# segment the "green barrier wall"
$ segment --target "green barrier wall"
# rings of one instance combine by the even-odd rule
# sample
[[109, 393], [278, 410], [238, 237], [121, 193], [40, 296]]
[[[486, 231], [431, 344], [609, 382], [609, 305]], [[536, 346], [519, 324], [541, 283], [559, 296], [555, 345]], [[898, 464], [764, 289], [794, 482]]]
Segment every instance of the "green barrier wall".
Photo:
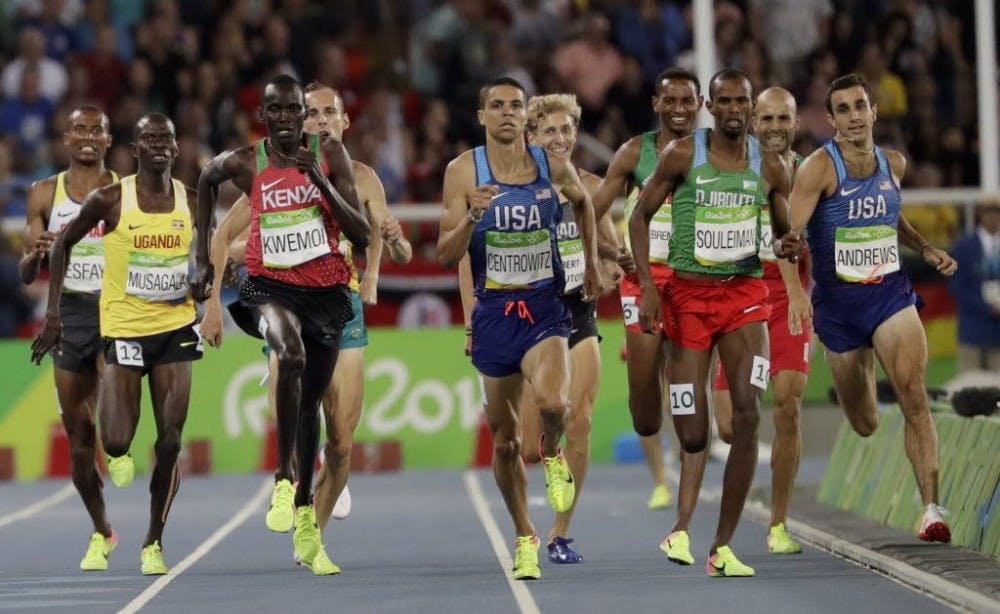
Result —
[[[923, 511], [912, 470], [906, 456], [903, 441], [903, 419], [899, 410], [893, 409], [881, 415], [882, 424], [870, 438], [858, 437], [845, 421], [838, 435], [818, 496], [820, 502], [860, 514], [896, 528], [914, 532], [919, 526]], [[939, 439], [940, 504], [948, 509], [953, 543], [1000, 558], [1000, 419], [983, 417], [967, 418], [949, 413], [934, 413]]]

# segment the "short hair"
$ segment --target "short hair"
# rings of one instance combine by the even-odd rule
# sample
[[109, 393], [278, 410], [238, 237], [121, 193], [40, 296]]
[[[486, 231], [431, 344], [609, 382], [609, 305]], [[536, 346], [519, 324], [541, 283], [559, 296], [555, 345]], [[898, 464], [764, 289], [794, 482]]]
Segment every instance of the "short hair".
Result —
[[747, 73], [741, 70], [733, 68], [723, 68], [714, 74], [709, 81], [709, 95], [710, 99], [714, 100], [715, 93], [717, 89], [718, 82], [722, 81], [739, 80], [737, 79], [746, 80], [750, 87], [752, 99], [754, 94], [752, 81]]
[[326, 89], [331, 91], [334, 94], [335, 98], [341, 100], [341, 106], [343, 109], [344, 101], [338, 89], [332, 86], [316, 81], [311, 81], [303, 88], [304, 94], [308, 95], [308, 94]]
[[534, 96], [528, 101], [527, 110], [527, 122], [528, 130], [533, 132], [544, 117], [554, 112], [564, 112], [574, 120], [574, 126], [578, 126], [583, 111], [578, 103], [575, 95], [562, 93]]
[[836, 91], [848, 89], [858, 86], [862, 87], [870, 102], [874, 101], [874, 97], [871, 89], [863, 77], [856, 73], [851, 73], [839, 77], [833, 80], [828, 87], [825, 98], [826, 108], [829, 114], [833, 115], [832, 98], [832, 94]]
[[137, 141], [142, 128], [147, 124], [153, 122], [161, 122], [168, 126], [170, 132], [176, 136], [176, 131], [173, 123], [168, 116], [159, 112], [151, 112], [142, 116], [135, 124], [133, 128], [132, 137], [133, 141]]
[[261, 96], [263, 99], [264, 93], [269, 86], [284, 87], [293, 87], [301, 89], [301, 85], [297, 79], [288, 74], [283, 73], [274, 76], [265, 83], [261, 91]]
[[75, 114], [80, 113], [94, 113], [100, 115], [104, 128], [107, 129], [110, 125], [110, 121], [106, 113], [99, 107], [93, 104], [83, 104], [76, 107], [69, 113], [69, 117], [71, 117]]
[[655, 91], [658, 93], [662, 83], [665, 80], [685, 80], [690, 82], [695, 86], [696, 94], [701, 96], [700, 85], [700, 81], [694, 73], [681, 67], [676, 66], [665, 69], [657, 76], [655, 82]]
[[489, 92], [493, 87], [502, 86], [510, 86], [519, 89], [526, 98], [526, 91], [523, 85], [515, 79], [510, 77], [499, 77], [490, 81], [480, 88], [479, 95], [479, 107], [480, 109], [484, 108]]

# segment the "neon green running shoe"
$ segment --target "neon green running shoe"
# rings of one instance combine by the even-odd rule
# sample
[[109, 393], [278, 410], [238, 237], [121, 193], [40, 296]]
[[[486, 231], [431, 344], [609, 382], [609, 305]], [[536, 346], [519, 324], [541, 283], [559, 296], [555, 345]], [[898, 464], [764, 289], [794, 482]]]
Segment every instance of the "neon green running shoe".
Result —
[[303, 562], [303, 565], [310, 568], [315, 575], [323, 576], [324, 575], [335, 575], [341, 573], [341, 568], [331, 561], [326, 553], [324, 545], [321, 543], [319, 549], [310, 563]]
[[564, 512], [570, 509], [573, 503], [575, 495], [575, 487], [574, 480], [564, 457], [560, 451], [555, 457], [543, 458], [546, 483], [546, 493], [550, 505], [555, 512]]
[[802, 552], [802, 548], [800, 544], [793, 540], [788, 533], [783, 522], [771, 527], [767, 539], [767, 543], [770, 553], [775, 554], [797, 554]]
[[706, 572], [709, 576], [716, 577], [751, 577], [755, 575], [755, 569], [740, 562], [728, 546], [720, 546], [715, 553], [710, 555], [709, 559], [706, 562]]
[[316, 519], [315, 509], [310, 505], [295, 508], [295, 530], [293, 536], [293, 544], [296, 555], [303, 565], [311, 567], [314, 559], [318, 553], [322, 549], [321, 536]]
[[294, 503], [295, 489], [289, 479], [283, 479], [276, 482], [272, 496], [269, 510], [266, 516], [266, 526], [273, 532], [286, 533], [294, 527], [295, 515]]
[[168, 573], [168, 569], [163, 558], [161, 546], [158, 541], [154, 541], [153, 543], [143, 548], [141, 552], [141, 571], [143, 575], [163, 575]]
[[113, 532], [110, 537], [104, 537], [100, 532], [94, 532], [91, 537], [89, 545], [85, 555], [80, 563], [80, 569], [84, 571], [100, 571], [107, 570], [108, 566], [108, 557], [118, 544], [118, 539], [117, 534]]
[[659, 510], [669, 508], [672, 502], [672, 496], [667, 486], [663, 484], [658, 484], [653, 490], [647, 504], [647, 509], [652, 510]]
[[135, 474], [133, 459], [129, 453], [119, 457], [108, 457], [107, 469], [112, 481], [116, 487], [123, 488], [128, 486], [133, 482]]
[[538, 560], [538, 551], [540, 542], [538, 536], [517, 536], [514, 560], [512, 572], [512, 577], [519, 580], [526, 579], [538, 579], [542, 576]]
[[688, 532], [683, 530], [673, 532], [664, 539], [660, 544], [660, 548], [667, 556], [669, 561], [682, 565], [692, 565], [695, 561], [690, 550], [690, 541]]

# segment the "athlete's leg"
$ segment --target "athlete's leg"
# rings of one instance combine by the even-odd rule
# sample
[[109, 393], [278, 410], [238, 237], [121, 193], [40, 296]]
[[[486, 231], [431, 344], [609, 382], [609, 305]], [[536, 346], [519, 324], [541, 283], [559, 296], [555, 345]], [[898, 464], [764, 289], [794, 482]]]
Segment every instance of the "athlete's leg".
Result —
[[103, 483], [95, 461], [95, 449], [97, 445], [96, 425], [98, 373], [80, 373], [56, 367], [54, 371], [55, 386], [61, 411], [61, 418], [70, 444], [72, 479], [92, 521], [95, 531], [111, 538], [112, 530], [106, 516], [105, 504], [102, 493]]
[[295, 500], [295, 507], [310, 506], [312, 503], [312, 481], [319, 440], [319, 409], [323, 395], [329, 389], [339, 350], [336, 346], [328, 346], [307, 338], [303, 340], [306, 356], [305, 368], [302, 373], [301, 392], [301, 401], [298, 413], [297, 434], [295, 440], [295, 447], [298, 469], [298, 482]]
[[915, 308], [911, 306], [896, 313], [877, 327], [872, 339], [875, 351], [897, 393], [900, 407], [905, 419], [904, 432], [906, 453], [914, 471], [917, 483], [924, 505], [937, 502], [938, 471], [937, 436], [935, 425], [931, 417], [925, 385], [925, 374], [927, 362], [927, 349], [925, 333]]
[[731, 332], [724, 334], [719, 340], [718, 346], [720, 359], [725, 366], [732, 402], [732, 441], [723, 477], [723, 488], [719, 522], [715, 539], [710, 551], [714, 553], [718, 547], [729, 544], [738, 524], [755, 471], [757, 460], [757, 432], [759, 417], [759, 402], [768, 377], [768, 335], [765, 322], [750, 322]]
[[274, 391], [277, 431], [278, 467], [275, 476], [276, 481], [285, 480], [294, 481], [295, 477], [291, 463], [296, 439], [299, 409], [302, 398], [302, 378], [306, 363], [305, 347], [301, 335], [301, 325], [297, 316], [284, 307], [272, 302], [259, 306], [260, 313], [267, 323], [266, 340], [277, 363], [277, 369], [272, 380]]
[[532, 536], [536, 533], [527, 512], [526, 489], [527, 480], [524, 464], [520, 454], [522, 443], [520, 436], [517, 403], [520, 398], [524, 380], [522, 374], [518, 373], [504, 377], [495, 377], [483, 376], [486, 399], [485, 411], [488, 425], [491, 431], [494, 449], [493, 464], [494, 477], [512, 519], [516, 534], [520, 536]]
[[519, 409], [519, 418], [521, 438], [522, 442], [528, 442], [528, 445], [521, 445], [521, 453], [523, 460], [527, 463], [536, 463], [541, 462], [542, 457], [538, 446], [530, 443], [541, 441], [542, 433], [542, 423], [539, 409], [535, 402], [531, 386], [523, 386], [518, 405]]
[[838, 353], [825, 349], [826, 360], [830, 370], [839, 402], [855, 432], [864, 438], [870, 436], [877, 428], [879, 420], [875, 388], [874, 351], [869, 347], [861, 347], [842, 353]]
[[663, 419], [663, 398], [662, 394], [666, 363], [666, 338], [660, 334], [649, 334], [627, 330], [625, 337], [627, 360], [626, 364], [629, 388], [629, 405], [634, 429], [639, 436], [642, 450], [655, 485], [666, 485], [667, 481], [661, 437], [661, 431]]
[[142, 371], [115, 364], [106, 364], [98, 391], [99, 426], [105, 453], [114, 458], [121, 457], [128, 453], [139, 419]]
[[[521, 361], [521, 370], [529, 386], [540, 414], [542, 426], [541, 455], [547, 458], [555, 457], [559, 452], [559, 444], [564, 432], [568, 410], [569, 366], [569, 355], [566, 337], [552, 336], [544, 339], [529, 349], [524, 355]], [[524, 445], [537, 445], [534, 441]]]
[[151, 511], [149, 528], [143, 546], [159, 541], [162, 547], [162, 533], [171, 504], [179, 487], [181, 474], [177, 461], [181, 447], [181, 438], [188, 411], [191, 385], [191, 362], [177, 362], [153, 366], [149, 376], [149, 386], [157, 433], [154, 449], [156, 462], [150, 481]]
[[322, 404], [326, 421], [325, 470], [319, 474], [316, 485], [314, 503], [320, 528], [325, 528], [335, 503], [346, 485], [350, 469], [350, 459], [354, 432], [360, 420], [363, 402], [364, 368], [364, 347], [340, 350], [331, 384], [323, 396]]
[[801, 406], [807, 378], [806, 374], [800, 371], [782, 370], [775, 374], [773, 381], [773, 389], [775, 404], [774, 420], [775, 436], [772, 445], [770, 463], [772, 474], [771, 503], [771, 521], [769, 525], [774, 526], [785, 521], [792, 487], [799, 465], [801, 444], [800, 422]]
[[557, 513], [546, 542], [551, 542], [554, 537], [568, 535], [569, 525], [586, 476], [589, 462], [591, 427], [593, 405], [598, 392], [601, 362], [597, 337], [589, 337], [578, 342], [570, 351], [570, 366], [571, 372], [569, 392], [570, 412], [565, 431], [566, 439], [565, 456], [575, 483], [575, 496], [571, 507], [566, 511]]

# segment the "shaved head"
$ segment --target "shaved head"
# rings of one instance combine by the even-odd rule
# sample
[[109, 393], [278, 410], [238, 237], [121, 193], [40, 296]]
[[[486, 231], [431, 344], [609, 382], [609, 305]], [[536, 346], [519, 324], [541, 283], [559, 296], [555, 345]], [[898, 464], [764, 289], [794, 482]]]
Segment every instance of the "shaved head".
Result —
[[757, 105], [766, 104], [787, 105], [793, 114], [797, 114], [797, 107], [795, 97], [787, 90], [778, 86], [774, 86], [766, 89], [761, 92], [757, 99]]
[[759, 94], [755, 105], [753, 115], [753, 129], [764, 150], [777, 152], [783, 155], [790, 155], [799, 123], [795, 98], [788, 90], [780, 87], [770, 87]]
[[164, 114], [157, 112], [153, 112], [143, 116], [138, 120], [133, 129], [133, 140], [138, 140], [139, 136], [146, 127], [152, 125], [166, 125], [172, 134], [176, 134], [173, 122]]

